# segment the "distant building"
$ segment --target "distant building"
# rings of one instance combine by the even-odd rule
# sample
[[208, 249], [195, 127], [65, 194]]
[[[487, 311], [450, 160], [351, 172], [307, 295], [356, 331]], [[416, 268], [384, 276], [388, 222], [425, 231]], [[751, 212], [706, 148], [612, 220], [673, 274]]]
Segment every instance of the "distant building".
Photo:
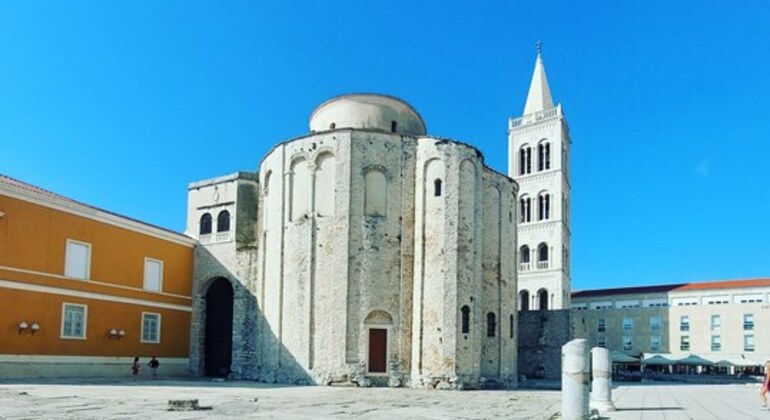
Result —
[[571, 143], [567, 121], [560, 104], [554, 105], [541, 56], [538, 54], [527, 98], [522, 117], [509, 119], [509, 175], [519, 183], [518, 242], [518, 302], [520, 310], [541, 309], [565, 309], [570, 307], [571, 276], [570, 271], [570, 206], [571, 194], [569, 164], [570, 147]]
[[0, 174], [0, 304], [3, 326], [0, 330], [0, 377], [34, 377], [128, 375], [133, 356], [140, 356], [145, 365], [152, 355], [159, 357], [164, 375], [187, 375], [194, 239], [76, 201]]
[[583, 322], [589, 339], [592, 346], [600, 346], [634, 355], [645, 353], [667, 353], [678, 354], [693, 353], [713, 361], [725, 359], [748, 359], [760, 362], [770, 359], [770, 279], [752, 279], [620, 288], [579, 291], [572, 294], [573, 322]]
[[310, 117], [310, 134], [278, 143], [260, 162], [258, 173], [240, 173], [190, 184], [187, 232], [202, 242], [196, 258], [191, 363], [194, 374], [251, 378], [269, 382], [328, 384], [342, 382], [435, 388], [457, 388], [516, 385], [516, 182], [486, 166], [480, 151], [462, 142], [428, 136], [421, 116], [407, 103], [387, 95], [353, 94], [336, 97], [320, 105]]

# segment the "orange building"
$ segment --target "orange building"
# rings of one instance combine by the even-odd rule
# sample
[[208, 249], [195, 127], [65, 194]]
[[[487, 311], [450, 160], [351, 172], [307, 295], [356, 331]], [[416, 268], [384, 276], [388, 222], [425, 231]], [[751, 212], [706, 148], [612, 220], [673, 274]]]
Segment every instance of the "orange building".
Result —
[[133, 357], [140, 356], [140, 377], [149, 375], [148, 360], [156, 355], [161, 363], [159, 375], [187, 375], [188, 364], [193, 258], [195, 241], [187, 236], [90, 206], [5, 176], [0, 177], [0, 377], [108, 376], [113, 375], [128, 376]]

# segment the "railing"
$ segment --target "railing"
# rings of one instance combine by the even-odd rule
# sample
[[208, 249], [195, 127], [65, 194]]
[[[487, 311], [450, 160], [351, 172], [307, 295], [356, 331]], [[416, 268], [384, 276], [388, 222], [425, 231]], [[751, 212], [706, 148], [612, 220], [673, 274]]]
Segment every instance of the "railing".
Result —
[[529, 271], [531, 268], [531, 263], [529, 262], [523, 262], [519, 264], [519, 271]]
[[537, 264], [537, 269], [548, 269], [549, 267], [549, 261], [538, 261]]
[[540, 121], [546, 119], [562, 115], [561, 110], [561, 106], [559, 103], [556, 107], [549, 109], [526, 115], [518, 118], [513, 118], [509, 120], [509, 129], [517, 128], [523, 125], [532, 123]]
[[231, 233], [232, 232], [229, 231], [225, 232], [218, 232], [216, 235], [216, 242], [223, 242], [230, 241], [231, 239]]
[[204, 234], [199, 236], [199, 241], [203, 244], [211, 244], [215, 243], [228, 242], [232, 240], [232, 234], [231, 230], [226, 232], [218, 232], [214, 234]]

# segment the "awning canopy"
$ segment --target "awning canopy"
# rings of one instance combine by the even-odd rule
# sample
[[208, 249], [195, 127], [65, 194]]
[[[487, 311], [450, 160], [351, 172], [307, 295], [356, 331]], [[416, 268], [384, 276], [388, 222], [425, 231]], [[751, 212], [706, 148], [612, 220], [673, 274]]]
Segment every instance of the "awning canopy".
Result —
[[666, 366], [673, 365], [675, 362], [672, 360], [665, 357], [661, 355], [654, 355], [645, 358], [642, 360], [642, 364], [649, 365], [662, 365]]
[[727, 366], [745, 367], [758, 366], [762, 366], [762, 363], [750, 359], [742, 358], [735, 358], [723, 359], [716, 362], [715, 365], [722, 367]]
[[634, 357], [622, 352], [618, 351], [611, 351], [611, 358], [613, 363], [639, 363], [641, 358]]
[[682, 359], [676, 360], [674, 364], [686, 365], [691, 366], [713, 366], [714, 362], [703, 358], [697, 355], [692, 354]]

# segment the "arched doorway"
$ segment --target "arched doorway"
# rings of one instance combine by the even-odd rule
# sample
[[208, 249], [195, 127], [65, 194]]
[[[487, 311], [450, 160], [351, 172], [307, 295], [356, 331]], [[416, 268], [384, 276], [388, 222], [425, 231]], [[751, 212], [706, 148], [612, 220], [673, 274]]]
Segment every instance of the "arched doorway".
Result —
[[393, 323], [392, 317], [387, 312], [380, 310], [373, 310], [367, 317], [364, 322], [367, 332], [367, 374], [388, 374], [388, 334], [392, 327]]
[[233, 296], [233, 289], [229, 281], [224, 278], [218, 278], [211, 283], [206, 294], [205, 347], [205, 376], [226, 377], [230, 372], [232, 357]]
[[527, 291], [526, 289], [519, 292], [519, 310], [522, 311], [528, 311], [529, 309], [529, 302], [530, 296], [528, 290]]
[[539, 305], [539, 309], [542, 310], [548, 310], [548, 299], [549, 295], [547, 289], [543, 288], [544, 289], [540, 289], [537, 293]]

